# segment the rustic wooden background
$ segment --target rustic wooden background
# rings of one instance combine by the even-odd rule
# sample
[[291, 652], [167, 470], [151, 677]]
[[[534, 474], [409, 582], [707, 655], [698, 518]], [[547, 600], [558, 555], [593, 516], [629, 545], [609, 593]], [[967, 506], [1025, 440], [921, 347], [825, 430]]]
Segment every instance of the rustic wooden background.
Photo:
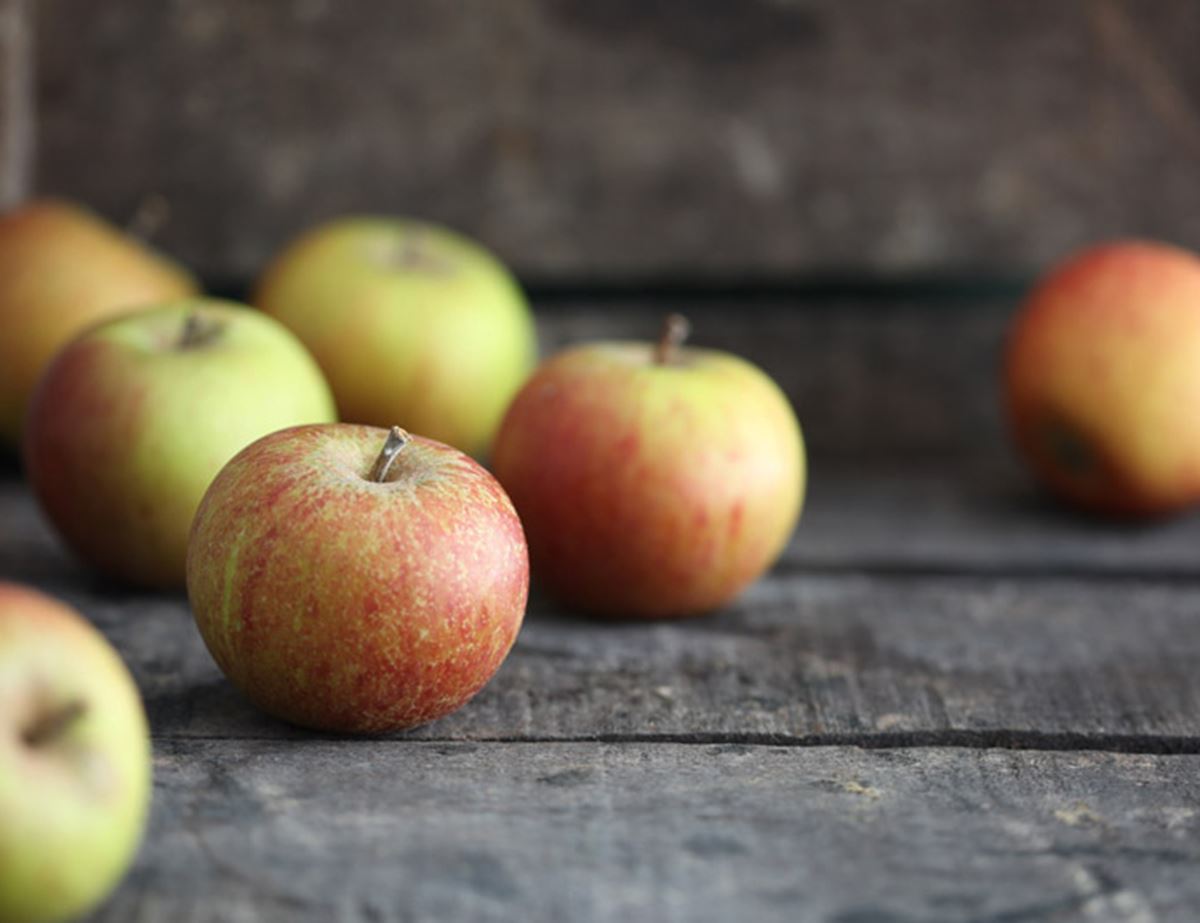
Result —
[[[211, 278], [249, 278], [276, 246], [304, 225], [349, 210], [408, 212], [438, 219], [480, 236], [530, 278], [792, 277], [817, 272], [1028, 271], [1095, 237], [1143, 233], [1200, 246], [1200, 5], [1192, 0], [901, 0], [481, 0], [336, 3], [331, 0], [42, 0], [37, 5], [38, 189], [80, 197], [117, 219], [128, 217], [147, 194], [165, 195], [175, 212], [162, 243]], [[31, 0], [0, 0], [0, 7], [32, 6]]]
[[172, 206], [160, 241], [222, 291], [240, 292], [277, 245], [308, 223], [351, 210], [406, 212], [443, 221], [480, 237], [515, 266], [534, 293], [544, 350], [598, 336], [653, 336], [661, 311], [686, 309], [698, 340], [758, 361], [795, 401], [812, 454], [811, 491], [800, 527], [776, 569], [725, 610], [698, 621], [613, 626], [580, 619], [536, 595], [517, 646], [494, 681], [463, 711], [411, 734], [355, 742], [299, 732], [258, 714], [222, 679], [198, 638], [181, 594], [132, 594], [89, 575], [53, 538], [16, 471], [0, 466], [0, 577], [31, 582], [77, 605], [121, 650], [145, 695], [155, 743], [155, 809], [137, 866], [93, 921], [424, 920], [815, 920], [848, 923], [1070, 920], [1193, 923], [1200, 900], [1200, 634], [1200, 519], [1114, 528], [1058, 509], [1035, 489], [1005, 440], [995, 389], [1005, 328], [1028, 277], [1068, 249], [1105, 236], [1150, 235], [1200, 247], [1200, 4], [1194, 0], [744, 0], [0, 0], [0, 202], [37, 190], [79, 197], [121, 222], [154, 194]]

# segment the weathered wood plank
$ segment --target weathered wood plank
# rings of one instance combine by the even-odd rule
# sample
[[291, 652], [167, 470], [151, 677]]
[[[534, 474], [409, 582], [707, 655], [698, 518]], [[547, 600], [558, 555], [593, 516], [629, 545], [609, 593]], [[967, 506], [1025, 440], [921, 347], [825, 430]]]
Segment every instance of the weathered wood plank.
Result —
[[[1039, 518], [1009, 519], [1009, 528], [992, 538], [986, 516], [925, 540], [944, 520], [935, 515], [910, 521], [858, 510], [860, 528], [834, 529], [844, 513], [814, 492], [814, 527], [798, 540], [785, 565], [723, 612], [692, 622], [612, 625], [575, 618], [536, 601], [512, 655], [496, 678], [467, 709], [415, 733], [417, 737], [460, 740], [505, 739], [775, 739], [809, 743], [849, 739], [878, 744], [939, 740], [1045, 746], [1089, 736], [1099, 747], [1200, 747], [1200, 636], [1193, 626], [1200, 607], [1200, 582], [1096, 579], [1015, 580], [989, 576], [921, 577], [925, 564], [974, 535], [977, 561], [985, 561], [991, 549], [1029, 537], [1036, 556]], [[299, 734], [256, 713], [221, 677], [199, 640], [182, 597], [131, 595], [96, 582], [58, 550], [21, 489], [9, 486], [0, 502], [0, 575], [34, 582], [78, 605], [104, 630], [128, 659], [146, 697], [157, 736], [275, 738]], [[806, 571], [806, 559], [819, 570], [831, 563], [820, 527], [846, 555], [838, 569], [879, 564], [855, 542], [873, 521], [917, 556], [895, 549], [890, 577]], [[1089, 540], [1116, 561], [1122, 544], [1107, 533], [1081, 531], [1062, 545], [1078, 560], [1086, 560]], [[1163, 542], [1182, 566], [1195, 523], [1173, 543]], [[867, 481], [868, 510], [887, 507]], [[1041, 549], [1053, 556], [1062, 536], [1051, 535]], [[1153, 543], [1142, 561], [1154, 561]]]
[[165, 195], [176, 216], [163, 242], [204, 274], [251, 276], [283, 240], [308, 223], [348, 209], [417, 212], [480, 236], [523, 270], [546, 274], [790, 272], [828, 266], [903, 270], [948, 266], [1036, 266], [1093, 237], [1144, 233], [1200, 245], [1200, 187], [1193, 181], [1199, 142], [1200, 10], [1192, 0], [1045, 2], [1038, 0], [879, 3], [872, 0], [608, 2], [549, 0], [337, 4], [324, 0], [95, 3], [91, 0], [43, 0], [41, 12], [42, 188], [82, 197], [122, 221], [148, 193]]
[[349, 921], [488, 920], [835, 921], [839, 923], [934, 921], [1190, 921], [1200, 900], [1200, 758], [1123, 755], [659, 745], [440, 745], [409, 742], [279, 743], [174, 742], [158, 746], [154, 811], [147, 843], [131, 877], [93, 921]]
[[750, 304], [723, 297], [709, 300], [581, 302], [543, 308], [537, 317], [544, 355], [570, 344], [597, 339], [654, 339], [668, 310], [682, 311], [692, 319], [694, 344], [730, 351], [757, 363], [777, 381], [794, 403], [811, 453], [855, 459], [1004, 458], [1009, 451], [1000, 408], [1000, 363], [1007, 324], [1016, 307], [1011, 298], [914, 301], [876, 301], [783, 297]]
[[1072, 512], [1037, 487], [1028, 472], [999, 452], [996, 464], [958, 464], [916, 465], [904, 462], [851, 463], [819, 456], [812, 461], [810, 498], [798, 529], [780, 565], [788, 571], [857, 571], [875, 573], [964, 573], [1044, 577], [1068, 576], [1200, 582], [1200, 516], [1194, 513], [1146, 524], [1108, 522]]
[[35, 136], [32, 15], [30, 0], [0, 0], [0, 209], [5, 209], [23, 200], [31, 191], [34, 140]]

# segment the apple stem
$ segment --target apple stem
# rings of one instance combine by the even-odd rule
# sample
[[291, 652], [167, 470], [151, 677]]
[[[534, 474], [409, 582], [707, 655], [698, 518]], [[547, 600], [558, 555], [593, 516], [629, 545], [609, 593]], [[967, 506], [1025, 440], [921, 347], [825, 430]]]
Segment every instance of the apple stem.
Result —
[[87, 710], [85, 703], [81, 700], [76, 699], [43, 717], [24, 732], [23, 739], [28, 746], [39, 747], [50, 743], [66, 731], [68, 727], [84, 715]]
[[661, 334], [655, 349], [654, 360], [657, 365], [667, 365], [672, 364], [676, 357], [677, 351], [690, 334], [691, 328], [690, 322], [682, 315], [675, 312], [664, 317]]
[[371, 480], [380, 483], [385, 482], [392, 465], [400, 453], [411, 440], [411, 436], [404, 430], [397, 426], [393, 426], [389, 432], [388, 436], [372, 469]]
[[220, 323], [211, 318], [206, 318], [198, 312], [193, 310], [186, 315], [178, 344], [180, 351], [201, 346], [206, 344], [215, 338], [220, 328]]

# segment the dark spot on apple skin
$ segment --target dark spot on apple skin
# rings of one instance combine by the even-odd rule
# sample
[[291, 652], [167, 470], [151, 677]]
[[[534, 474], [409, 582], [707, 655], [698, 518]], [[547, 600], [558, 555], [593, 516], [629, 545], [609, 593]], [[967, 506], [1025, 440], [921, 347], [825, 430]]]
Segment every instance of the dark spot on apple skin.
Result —
[[1075, 477], [1088, 478], [1096, 473], [1098, 465], [1094, 454], [1091, 450], [1086, 439], [1075, 428], [1061, 420], [1053, 419], [1045, 421], [1042, 428], [1042, 437], [1048, 456], [1066, 473]]
[[593, 769], [579, 767], [561, 771], [538, 777], [537, 782], [557, 787], [574, 787], [586, 784], [596, 776]]

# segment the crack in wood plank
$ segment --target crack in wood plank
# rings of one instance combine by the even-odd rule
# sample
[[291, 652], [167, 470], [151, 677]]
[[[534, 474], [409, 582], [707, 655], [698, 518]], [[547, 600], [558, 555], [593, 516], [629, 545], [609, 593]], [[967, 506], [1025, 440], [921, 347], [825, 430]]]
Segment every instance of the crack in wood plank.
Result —
[[[1050, 732], [1014, 729], [950, 729], [883, 733], [848, 733], [794, 735], [767, 733], [631, 733], [572, 735], [473, 735], [469, 737], [411, 737], [407, 736], [353, 737], [305, 732], [293, 741], [339, 742], [349, 745], [387, 744], [404, 745], [576, 745], [580, 744], [639, 745], [725, 746], [735, 748], [820, 748], [837, 747], [870, 750], [968, 749], [1049, 752], [1092, 752], [1135, 755], [1180, 756], [1200, 755], [1200, 737], [1191, 736]], [[261, 743], [278, 743], [292, 738], [202, 734], [190, 735], [155, 735], [153, 741], [167, 745], [229, 741]]]

